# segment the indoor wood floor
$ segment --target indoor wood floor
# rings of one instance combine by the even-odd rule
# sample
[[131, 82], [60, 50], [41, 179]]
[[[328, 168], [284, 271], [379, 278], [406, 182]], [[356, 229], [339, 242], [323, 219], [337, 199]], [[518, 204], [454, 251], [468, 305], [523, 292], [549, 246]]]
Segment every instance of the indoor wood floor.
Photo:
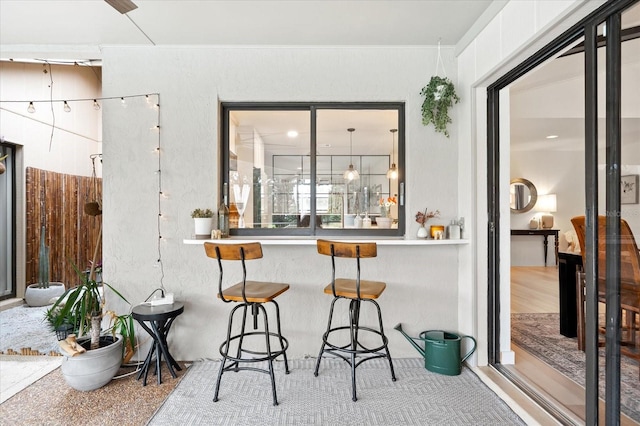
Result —
[[[585, 389], [517, 346], [512, 344], [512, 349], [515, 353], [515, 365], [507, 367], [528, 383], [554, 405], [564, 412], [578, 424], [584, 424], [585, 400]], [[559, 312], [558, 291], [558, 269], [554, 266], [546, 267], [511, 267], [511, 307], [512, 313], [554, 313]], [[621, 425], [637, 425], [639, 424], [621, 414]], [[601, 418], [600, 424], [604, 424], [603, 416], [605, 411], [604, 405], [601, 400], [599, 411]]]

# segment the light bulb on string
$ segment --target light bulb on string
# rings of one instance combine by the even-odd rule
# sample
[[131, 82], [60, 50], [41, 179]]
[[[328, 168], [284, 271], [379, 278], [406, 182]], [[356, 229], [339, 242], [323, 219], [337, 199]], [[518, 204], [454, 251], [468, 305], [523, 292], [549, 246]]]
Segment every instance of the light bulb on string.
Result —
[[126, 101], [124, 97], [119, 98], [121, 99], [121, 103], [123, 107], [124, 107], [128, 106], [126, 105]]
[[30, 113], [35, 113], [36, 110], [33, 102], [29, 102], [29, 104], [27, 110]]
[[93, 101], [93, 108], [96, 110], [100, 110], [101, 108], [101, 107], [97, 100], [95, 98]]
[[63, 106], [64, 111], [68, 113], [71, 112], [71, 109], [67, 101], [64, 101], [64, 108]]

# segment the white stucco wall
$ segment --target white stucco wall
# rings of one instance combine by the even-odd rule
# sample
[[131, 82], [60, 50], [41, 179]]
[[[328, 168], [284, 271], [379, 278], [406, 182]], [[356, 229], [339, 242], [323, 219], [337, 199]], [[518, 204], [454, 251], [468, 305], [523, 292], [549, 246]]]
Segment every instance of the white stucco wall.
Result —
[[[0, 122], [0, 137], [6, 142], [16, 145], [16, 199], [16, 233], [18, 237], [16, 257], [16, 297], [23, 297], [25, 286], [25, 199], [26, 189], [25, 176], [27, 166], [72, 175], [90, 176], [92, 172], [91, 154], [101, 153], [101, 111], [93, 109], [93, 99], [101, 97], [100, 69], [68, 65], [50, 65], [13, 62], [0, 62]], [[35, 113], [27, 113], [28, 101], [34, 101]], [[64, 112], [62, 100], [69, 100], [70, 112]], [[96, 162], [96, 174], [101, 177], [101, 164]], [[90, 101], [72, 102], [79, 99], [90, 99]]]
[[[462, 116], [469, 115], [470, 120], [458, 120], [460, 155], [458, 168], [460, 172], [458, 193], [463, 204], [465, 188], [474, 188], [477, 195], [471, 199], [471, 220], [474, 228], [472, 251], [475, 270], [464, 280], [465, 272], [460, 272], [459, 294], [477, 293], [476, 303], [460, 299], [459, 310], [459, 319], [463, 332], [468, 324], [474, 324], [479, 343], [478, 364], [486, 364], [488, 359], [487, 334], [487, 280], [488, 248], [487, 231], [488, 227], [486, 198], [487, 188], [486, 88], [492, 83], [603, 3], [603, 1], [570, 0], [562, 1], [537, 0], [521, 1], [508, 1], [505, 6], [485, 28], [458, 56], [458, 85], [462, 98], [460, 112]], [[500, 290], [501, 295], [500, 336], [501, 362], [512, 363], [514, 357], [510, 347], [510, 246], [510, 212], [508, 202], [508, 189], [504, 190], [505, 197], [501, 197], [500, 212]], [[501, 187], [508, 188], [510, 151], [508, 140], [501, 140], [500, 157], [501, 166], [500, 177]], [[468, 150], [476, 154], [469, 156], [462, 154]], [[461, 215], [466, 210], [461, 207]]]
[[[7, 142], [18, 145], [21, 149], [24, 163], [22, 168], [31, 167], [62, 173], [85, 176], [91, 176], [91, 162], [88, 155], [101, 152], [101, 111], [93, 109], [93, 101], [75, 102], [71, 100], [99, 98], [101, 93], [100, 68], [95, 68], [67, 65], [47, 65], [30, 63], [8, 62], [0, 62], [0, 98], [3, 102], [0, 106], [0, 136]], [[24, 101], [34, 101], [35, 113], [27, 113], [28, 103]], [[69, 100], [70, 112], [64, 112], [62, 100]], [[51, 125], [55, 122], [53, 136]], [[57, 102], [49, 103], [50, 98]], [[100, 172], [99, 164], [96, 172]]]
[[[171, 338], [177, 360], [217, 356], [230, 308], [216, 299], [217, 265], [205, 256], [203, 247], [183, 244], [183, 239], [191, 236], [193, 225], [189, 213], [196, 206], [217, 206], [219, 119], [218, 101], [406, 101], [406, 202], [408, 237], [413, 239], [418, 227], [412, 216], [426, 206], [442, 211], [442, 218], [429, 223], [447, 223], [459, 214], [457, 188], [458, 145], [455, 127], [450, 140], [421, 124], [420, 91], [436, 68], [437, 48], [429, 48], [126, 48], [106, 47], [103, 51], [103, 90], [105, 96], [123, 96], [136, 93], [160, 93], [163, 192], [169, 197], [162, 201], [163, 216], [161, 249], [164, 269], [164, 286], [186, 304], [185, 313], [175, 323]], [[157, 260], [157, 157], [152, 152], [156, 137], [150, 130], [153, 113], [142, 103], [131, 102], [125, 110], [113, 104], [104, 109], [104, 250], [105, 278], [135, 303], [143, 301], [161, 281]], [[458, 253], [461, 246], [433, 247], [380, 247], [378, 260], [363, 263], [365, 276], [386, 281], [389, 287], [380, 299], [392, 354], [399, 357], [418, 355], [393, 326], [401, 321], [411, 335], [426, 329], [458, 330]], [[256, 279], [276, 280], [291, 283], [291, 289], [279, 299], [285, 335], [289, 337], [292, 358], [317, 353], [331, 299], [321, 292], [330, 274], [330, 264], [310, 247], [264, 247], [265, 258], [252, 268]], [[443, 48], [442, 55], [449, 75], [457, 74], [452, 48]]]

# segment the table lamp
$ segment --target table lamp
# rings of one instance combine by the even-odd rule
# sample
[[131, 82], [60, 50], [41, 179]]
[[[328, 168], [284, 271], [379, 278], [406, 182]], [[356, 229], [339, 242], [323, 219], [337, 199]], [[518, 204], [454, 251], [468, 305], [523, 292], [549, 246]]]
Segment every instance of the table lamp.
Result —
[[545, 195], [539, 195], [536, 205], [536, 209], [542, 213], [540, 217], [540, 223], [542, 229], [551, 229], [554, 224], [554, 218], [551, 212], [557, 212], [557, 199], [556, 194], [547, 194]]

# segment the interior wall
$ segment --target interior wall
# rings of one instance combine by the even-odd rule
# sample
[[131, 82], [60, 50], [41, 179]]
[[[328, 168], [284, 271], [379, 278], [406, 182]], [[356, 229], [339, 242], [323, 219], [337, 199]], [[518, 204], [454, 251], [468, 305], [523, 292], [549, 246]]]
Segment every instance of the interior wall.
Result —
[[[160, 93], [161, 149], [163, 200], [162, 242], [157, 239], [157, 157], [154, 153], [155, 136], [149, 134], [152, 115], [144, 106], [132, 103], [125, 109], [112, 104], [105, 108], [104, 119], [104, 279], [117, 288], [133, 303], [141, 302], [161, 283], [186, 305], [185, 312], [175, 323], [170, 336], [177, 360], [216, 357], [230, 307], [216, 300], [217, 266], [207, 258], [201, 245], [185, 245], [182, 240], [191, 236], [193, 224], [189, 214], [194, 207], [218, 206], [219, 101], [406, 101], [406, 184], [407, 238], [414, 239], [419, 226], [414, 220], [414, 213], [427, 207], [441, 211], [441, 219], [432, 219], [431, 224], [445, 224], [458, 215], [458, 140], [454, 126], [450, 139], [421, 124], [420, 91], [436, 68], [437, 47], [303, 48], [129, 48], [105, 47], [103, 51], [104, 96], [121, 96], [133, 93]], [[400, 322], [413, 336], [426, 329], [458, 330], [458, 246], [416, 246], [412, 247], [380, 247], [377, 260], [364, 263], [364, 276], [387, 281], [388, 287], [380, 300], [393, 357], [413, 357], [418, 354], [392, 326]], [[250, 269], [256, 278], [291, 283], [291, 287], [280, 302], [284, 335], [290, 336], [292, 358], [316, 354], [331, 300], [321, 292], [330, 275], [330, 263], [318, 256], [314, 247], [264, 246], [265, 259]], [[453, 48], [443, 48], [444, 66], [451, 75], [457, 74]], [[162, 254], [164, 279], [157, 263], [158, 247]]]

